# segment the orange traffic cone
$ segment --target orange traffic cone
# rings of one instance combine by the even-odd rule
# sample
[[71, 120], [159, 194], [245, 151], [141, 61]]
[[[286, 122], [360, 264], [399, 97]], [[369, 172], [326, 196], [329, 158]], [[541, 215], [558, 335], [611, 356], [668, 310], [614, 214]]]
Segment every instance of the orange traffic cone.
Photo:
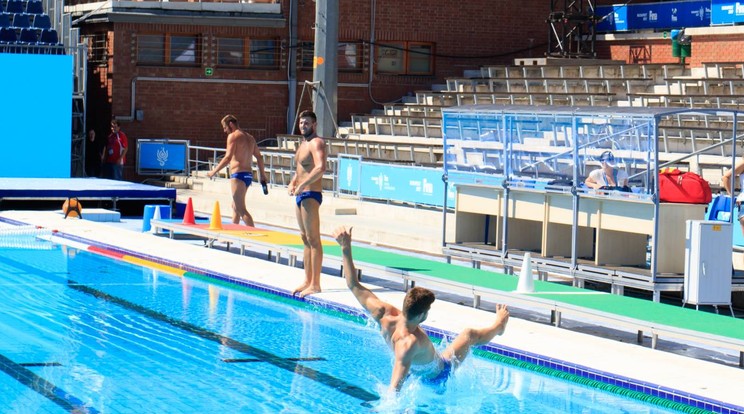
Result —
[[222, 224], [221, 213], [220, 215], [219, 201], [215, 201], [215, 203], [212, 215], [210, 221], [209, 230], [223, 230]]
[[193, 206], [192, 199], [193, 198], [189, 197], [185, 211], [182, 223], [185, 224], [195, 224], [195, 219]]

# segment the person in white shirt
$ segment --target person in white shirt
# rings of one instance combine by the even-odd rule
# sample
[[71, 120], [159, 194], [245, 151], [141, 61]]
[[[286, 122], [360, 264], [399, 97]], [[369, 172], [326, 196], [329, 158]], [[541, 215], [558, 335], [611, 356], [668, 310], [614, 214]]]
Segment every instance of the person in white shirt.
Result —
[[623, 169], [616, 169], [615, 157], [611, 151], [605, 151], [600, 155], [599, 160], [602, 167], [591, 172], [585, 181], [586, 186], [593, 189], [624, 189], [628, 187], [628, 173]]

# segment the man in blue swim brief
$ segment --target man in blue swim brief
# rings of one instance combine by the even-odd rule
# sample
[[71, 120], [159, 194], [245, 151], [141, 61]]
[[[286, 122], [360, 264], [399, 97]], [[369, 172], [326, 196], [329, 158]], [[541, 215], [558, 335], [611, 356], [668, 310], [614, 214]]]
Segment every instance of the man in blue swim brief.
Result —
[[505, 305], [496, 305], [496, 319], [491, 325], [484, 328], [465, 328], [447, 347], [441, 354], [437, 352], [431, 340], [420, 326], [426, 319], [431, 306], [435, 299], [434, 293], [422, 287], [415, 287], [408, 291], [404, 299], [402, 310], [379, 299], [372, 291], [360, 284], [352, 256], [351, 231], [341, 227], [333, 233], [342, 250], [344, 275], [347, 286], [362, 306], [379, 325], [382, 336], [393, 351], [395, 359], [389, 389], [399, 391], [408, 376], [413, 375], [420, 377], [422, 382], [430, 384], [444, 384], [451, 374], [469, 353], [471, 347], [485, 344], [491, 341], [495, 336], [503, 334], [509, 317], [509, 311]]
[[300, 298], [321, 291], [320, 278], [322, 268], [323, 252], [320, 234], [320, 223], [319, 208], [322, 202], [322, 178], [326, 168], [327, 159], [324, 139], [316, 134], [317, 120], [315, 113], [305, 110], [299, 116], [299, 129], [304, 139], [300, 144], [295, 154], [296, 171], [288, 186], [289, 195], [294, 196], [297, 207], [296, 215], [301, 237], [304, 245], [303, 260], [305, 279], [302, 284], [293, 290], [293, 294], [299, 294]]
[[226, 153], [217, 166], [207, 174], [210, 179], [225, 167], [229, 165], [233, 215], [232, 216], [232, 223], [239, 224], [241, 219], [248, 226], [254, 227], [254, 220], [246, 208], [245, 197], [253, 179], [252, 168], [253, 160], [255, 156], [258, 166], [261, 183], [266, 183], [263, 158], [254, 137], [241, 129], [236, 118], [232, 115], [226, 115], [221, 122], [223, 130], [227, 135]]
[[305, 191], [296, 196], [296, 203], [298, 208], [302, 207], [301, 206], [302, 201], [309, 198], [317, 201], [320, 206], [322, 203], [322, 194], [321, 192], [313, 191]]
[[250, 187], [250, 184], [251, 186], [253, 180], [253, 176], [251, 172], [239, 172], [235, 173], [232, 173], [230, 176], [231, 179], [237, 179], [242, 181], [245, 183], [246, 187]]

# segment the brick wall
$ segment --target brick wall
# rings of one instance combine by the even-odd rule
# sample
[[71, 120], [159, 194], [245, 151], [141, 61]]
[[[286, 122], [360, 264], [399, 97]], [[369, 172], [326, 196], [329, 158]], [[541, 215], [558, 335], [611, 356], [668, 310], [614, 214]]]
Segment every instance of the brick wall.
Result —
[[[143, 112], [142, 120], [124, 121], [121, 126], [133, 142], [126, 173], [129, 178], [135, 161], [134, 143], [137, 138], [170, 138], [189, 139], [195, 145], [223, 147], [225, 138], [219, 123], [224, 114], [232, 113], [260, 140], [285, 132], [288, 98], [287, 84], [259, 84], [260, 81], [287, 81], [286, 52], [280, 69], [274, 70], [228, 69], [217, 68], [207, 84], [204, 68], [213, 65], [215, 57], [211, 43], [213, 38], [219, 36], [276, 37], [288, 44], [288, 29], [186, 25], [115, 23], [108, 26], [111, 58], [108, 67], [99, 67], [89, 71], [89, 115], [88, 124], [106, 132], [110, 116], [127, 117], [131, 115], [132, 84], [134, 79], [135, 109]], [[462, 75], [464, 70], [478, 68], [484, 65], [509, 62], [519, 55], [509, 53], [536, 44], [535, 56], [543, 56], [549, 27], [543, 22], [549, 11], [549, 3], [542, 0], [523, 0], [517, 8], [511, 1], [425, 2], [401, 2], [397, 0], [377, 0], [374, 18], [376, 42], [411, 41], [434, 42], [436, 55], [433, 76], [370, 75], [367, 67], [360, 73], [340, 73], [337, 82], [351, 84], [355, 87], [338, 87], [338, 121], [348, 121], [351, 113], [366, 113], [386, 102], [397, 100], [420, 89], [431, 89], [433, 85], [444, 83], [446, 77]], [[139, 33], [166, 33], [199, 34], [204, 41], [201, 66], [192, 68], [150, 67], [136, 65], [135, 38]], [[372, 1], [344, 0], [340, 2], [339, 41], [371, 41]], [[300, 0], [298, 11], [298, 37], [300, 41], [314, 41], [315, 1]], [[312, 70], [297, 72], [298, 81], [312, 80]], [[159, 82], [144, 78], [183, 78], [179, 81]], [[281, 6], [286, 19], [289, 1], [284, 0]], [[302, 109], [310, 106], [308, 94], [301, 103]], [[297, 88], [297, 100], [303, 89]], [[214, 80], [227, 80], [223, 84]]]

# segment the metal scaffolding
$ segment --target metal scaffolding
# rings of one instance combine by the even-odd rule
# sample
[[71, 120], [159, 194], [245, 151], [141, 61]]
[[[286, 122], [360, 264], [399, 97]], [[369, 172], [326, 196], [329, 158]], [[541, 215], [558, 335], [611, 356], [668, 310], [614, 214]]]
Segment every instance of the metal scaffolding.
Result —
[[546, 21], [549, 25], [548, 51], [545, 56], [564, 58], [595, 58], [596, 24], [600, 17], [596, 15], [595, 0], [551, 0], [551, 11]]

